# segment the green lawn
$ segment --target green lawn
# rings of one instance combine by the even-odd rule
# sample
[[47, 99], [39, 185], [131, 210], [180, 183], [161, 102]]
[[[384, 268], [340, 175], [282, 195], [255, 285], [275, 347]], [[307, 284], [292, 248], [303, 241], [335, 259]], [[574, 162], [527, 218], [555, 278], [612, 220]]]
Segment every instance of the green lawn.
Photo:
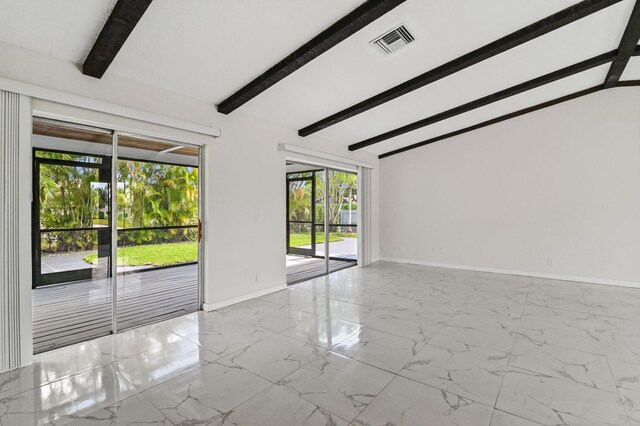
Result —
[[[298, 247], [311, 245], [311, 235], [310, 231], [305, 233], [300, 233], [290, 234], [290, 247]], [[336, 233], [330, 233], [330, 242], [336, 242], [343, 241], [341, 237], [348, 236]], [[316, 244], [324, 243], [324, 233], [316, 233]]]
[[101, 218], [94, 218], [93, 221], [93, 225], [96, 226], [100, 225], [101, 226], [109, 226], [109, 219], [105, 218], [99, 219]]
[[[146, 245], [118, 248], [118, 266], [143, 266], [147, 265], [162, 266], [192, 262], [196, 262], [198, 258], [198, 242], [186, 242], [182, 243], [174, 243]], [[90, 254], [84, 260], [89, 263], [97, 264], [97, 254]]]
[[[196, 262], [198, 258], [198, 246], [197, 242], [185, 242], [183, 243], [175, 243], [144, 245], [120, 248], [118, 250], [118, 266], [164, 266], [192, 262]], [[290, 247], [298, 247], [311, 245], [311, 234], [310, 232], [290, 234]], [[338, 242], [347, 237], [355, 238], [357, 234], [337, 233], [330, 233], [330, 242]], [[83, 259], [88, 263], [97, 264], [97, 254], [90, 254]], [[324, 242], [324, 233], [317, 233], [316, 238], [316, 242], [320, 244]]]
[[340, 232], [336, 234], [336, 235], [343, 238], [357, 238], [357, 233], [346, 233]]

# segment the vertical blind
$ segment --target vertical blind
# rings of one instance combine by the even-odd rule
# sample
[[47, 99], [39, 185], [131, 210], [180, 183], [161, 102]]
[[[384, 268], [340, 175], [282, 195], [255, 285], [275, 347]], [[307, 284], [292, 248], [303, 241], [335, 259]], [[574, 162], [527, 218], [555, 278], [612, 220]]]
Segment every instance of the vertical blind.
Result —
[[19, 186], [18, 172], [19, 154], [19, 123], [20, 95], [10, 92], [0, 91], [0, 372], [20, 366], [20, 306], [19, 251]]

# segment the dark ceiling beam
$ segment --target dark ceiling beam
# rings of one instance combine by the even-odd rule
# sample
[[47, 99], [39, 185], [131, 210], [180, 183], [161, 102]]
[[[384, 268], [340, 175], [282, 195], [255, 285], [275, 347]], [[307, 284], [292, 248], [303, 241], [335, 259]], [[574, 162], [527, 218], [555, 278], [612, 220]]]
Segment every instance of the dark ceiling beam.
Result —
[[623, 81], [619, 81], [616, 87], [635, 87], [640, 86], [640, 80], [627, 80]]
[[508, 114], [474, 125], [452, 132], [442, 135], [417, 143], [407, 146], [379, 155], [380, 159], [395, 155], [421, 147], [457, 136], [495, 124], [517, 117], [558, 104], [603, 90], [602, 84], [594, 87], [580, 91], [549, 101]]
[[349, 146], [349, 150], [353, 151], [367, 147], [375, 144], [453, 117], [485, 106], [556, 81], [605, 64], [612, 61], [616, 58], [617, 50], [606, 53], [528, 81], [448, 110], [373, 137]]
[[264, 91], [296, 71], [360, 30], [406, 1], [407, 0], [368, 0], [299, 48], [229, 97], [218, 104], [217, 111], [223, 114], [229, 114]]
[[636, 1], [628, 23], [618, 48], [618, 57], [612, 63], [605, 80], [604, 88], [608, 88], [615, 87], [619, 81], [630, 58], [634, 53], [640, 40], [640, 1]]
[[482, 47], [435, 68], [394, 87], [299, 130], [298, 134], [304, 137], [319, 131], [411, 92], [483, 61], [585, 17], [617, 3], [622, 0], [584, 0], [550, 16], [525, 27]]
[[[555, 105], [590, 94], [597, 92], [605, 88], [601, 84], [594, 87], [580, 91], [549, 101], [508, 114], [474, 125], [452, 132], [442, 135], [379, 155], [379, 159], [384, 158], [414, 149], [447, 139], [517, 117]], [[626, 80], [617, 82], [616, 87], [636, 87], [640, 86], [640, 80]], [[640, 56], [640, 46], [636, 46], [631, 56]]]
[[97, 78], [101, 78], [115, 58], [122, 47], [153, 0], [118, 0], [92, 48], [84, 62], [82, 69], [83, 74]]

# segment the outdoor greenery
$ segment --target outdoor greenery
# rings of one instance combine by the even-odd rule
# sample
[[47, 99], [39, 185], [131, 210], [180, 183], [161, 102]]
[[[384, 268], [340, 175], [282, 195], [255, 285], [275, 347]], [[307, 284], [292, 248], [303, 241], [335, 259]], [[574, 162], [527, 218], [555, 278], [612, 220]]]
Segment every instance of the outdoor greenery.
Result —
[[339, 237], [346, 238], [357, 238], [357, 233], [351, 233], [339, 232], [335, 234]]
[[[198, 211], [198, 168], [192, 167], [170, 165], [148, 162], [127, 160], [129, 161], [119, 161], [118, 174], [118, 203], [119, 207], [118, 222], [118, 229], [193, 225], [197, 225]], [[197, 235], [197, 228], [184, 229], [150, 230], [120, 232], [118, 244], [127, 245], [153, 244], [175, 242], [193, 241]]]
[[[126, 160], [118, 162], [118, 203], [120, 207], [118, 214], [119, 245], [137, 245], [194, 241], [197, 235], [198, 199], [198, 169], [194, 167], [162, 164], [150, 162]], [[109, 226], [110, 183], [100, 181], [100, 172], [97, 168], [79, 165], [42, 164], [40, 168], [40, 229], [97, 228]], [[94, 250], [97, 245], [97, 231], [59, 231], [42, 233], [42, 251], [52, 253]], [[88, 162], [100, 164], [103, 158], [95, 156], [38, 151], [37, 156], [59, 160]], [[183, 229], [125, 231], [125, 229], [193, 225], [193, 228]]]
[[[340, 211], [349, 209], [349, 202], [352, 206], [351, 209], [356, 211], [357, 193], [357, 174], [337, 171], [329, 171], [328, 176], [329, 180], [328, 207], [329, 224], [341, 224]], [[317, 185], [320, 189], [317, 195], [320, 199], [324, 198], [324, 185]]]
[[[320, 172], [304, 172], [289, 175], [289, 178], [309, 178], [305, 180], [289, 180], [289, 211], [290, 227], [290, 247], [299, 247], [311, 245], [310, 223], [296, 223], [296, 221], [305, 222], [312, 222], [313, 194], [312, 179], [315, 179], [316, 186], [315, 201], [316, 210], [315, 215], [315, 224], [324, 224], [325, 200], [325, 189], [324, 174]], [[342, 172], [331, 170], [328, 175], [329, 181], [328, 208], [329, 224], [342, 224], [342, 212], [357, 211], [357, 174]], [[331, 228], [330, 242], [338, 242], [345, 238], [357, 238], [356, 228], [348, 226], [350, 222], [343, 226]], [[324, 243], [324, 234], [321, 227], [316, 229], [316, 244]]]
[[[341, 219], [340, 215], [341, 211], [357, 210], [357, 174], [335, 171], [329, 171], [329, 192], [328, 196], [329, 222], [333, 224], [341, 224]], [[312, 217], [312, 185], [311, 180], [289, 181], [289, 218], [293, 221], [311, 221]], [[324, 178], [322, 173], [315, 173], [316, 185], [316, 223], [324, 223]], [[312, 174], [300, 174], [300, 176], [308, 175], [310, 178]]]
[[118, 174], [118, 203], [119, 207], [118, 228], [171, 226], [196, 224], [198, 215], [198, 169], [194, 167], [179, 166], [129, 160], [119, 161]]
[[[69, 166], [54, 164], [41, 164], [39, 178], [40, 182], [40, 225], [42, 229], [71, 228], [89, 228], [95, 226], [102, 226], [108, 219], [105, 212], [108, 207], [108, 184], [99, 182], [99, 170], [93, 167]], [[97, 231], [69, 231], [67, 232], [47, 232], [42, 234], [42, 251], [55, 252], [91, 250], [97, 243]], [[45, 157], [63, 160], [77, 160], [76, 156], [66, 154], [47, 152]]]
[[[153, 244], [118, 248], [118, 266], [163, 266], [193, 262], [196, 262], [198, 258], [198, 246], [197, 242], [186, 242], [182, 243]], [[88, 262], [97, 265], [97, 254], [91, 254], [84, 258]]]
[[[294, 233], [290, 234], [290, 247], [300, 247], [307, 246], [311, 245], [311, 232], [302, 232], [300, 233]], [[357, 238], [357, 233], [349, 233], [337, 232], [335, 233], [330, 233], [330, 242], [336, 242], [343, 241], [343, 238]], [[324, 243], [325, 234], [319, 231], [316, 235], [316, 243], [319, 244]]]
[[[300, 247], [307, 246], [311, 245], [311, 232], [303, 232], [301, 233], [294, 233], [290, 234], [290, 247]], [[319, 244], [324, 243], [324, 233], [316, 233], [316, 243]], [[334, 242], [342, 241], [339, 235], [335, 233], [331, 233], [329, 241]]]

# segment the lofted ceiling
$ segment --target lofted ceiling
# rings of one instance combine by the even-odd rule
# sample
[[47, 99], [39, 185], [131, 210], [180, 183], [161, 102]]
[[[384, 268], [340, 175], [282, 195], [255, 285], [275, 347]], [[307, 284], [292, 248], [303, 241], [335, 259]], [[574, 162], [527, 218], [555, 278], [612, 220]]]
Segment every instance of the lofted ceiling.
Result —
[[[407, 0], [240, 107], [239, 111], [297, 130], [386, 90], [581, 1], [574, 0]], [[185, 2], [154, 0], [106, 72], [217, 104], [222, 101], [335, 22], [364, 3], [356, 0], [276, 0], [192, 0]], [[635, 5], [636, 0], [623, 0], [597, 12], [381, 105], [320, 131], [319, 135], [347, 146], [588, 59], [617, 49]], [[0, 0], [0, 40], [79, 64], [83, 62], [115, 5], [116, 0]], [[544, 102], [602, 84], [609, 69], [608, 63], [364, 148], [369, 152], [381, 154]], [[368, 42], [399, 24], [404, 24], [417, 40], [390, 56], [383, 56]], [[640, 57], [632, 57], [621, 80], [640, 80]]]
[[636, 80], [640, 80], [640, 57], [631, 58], [622, 76], [621, 80], [626, 81]]

